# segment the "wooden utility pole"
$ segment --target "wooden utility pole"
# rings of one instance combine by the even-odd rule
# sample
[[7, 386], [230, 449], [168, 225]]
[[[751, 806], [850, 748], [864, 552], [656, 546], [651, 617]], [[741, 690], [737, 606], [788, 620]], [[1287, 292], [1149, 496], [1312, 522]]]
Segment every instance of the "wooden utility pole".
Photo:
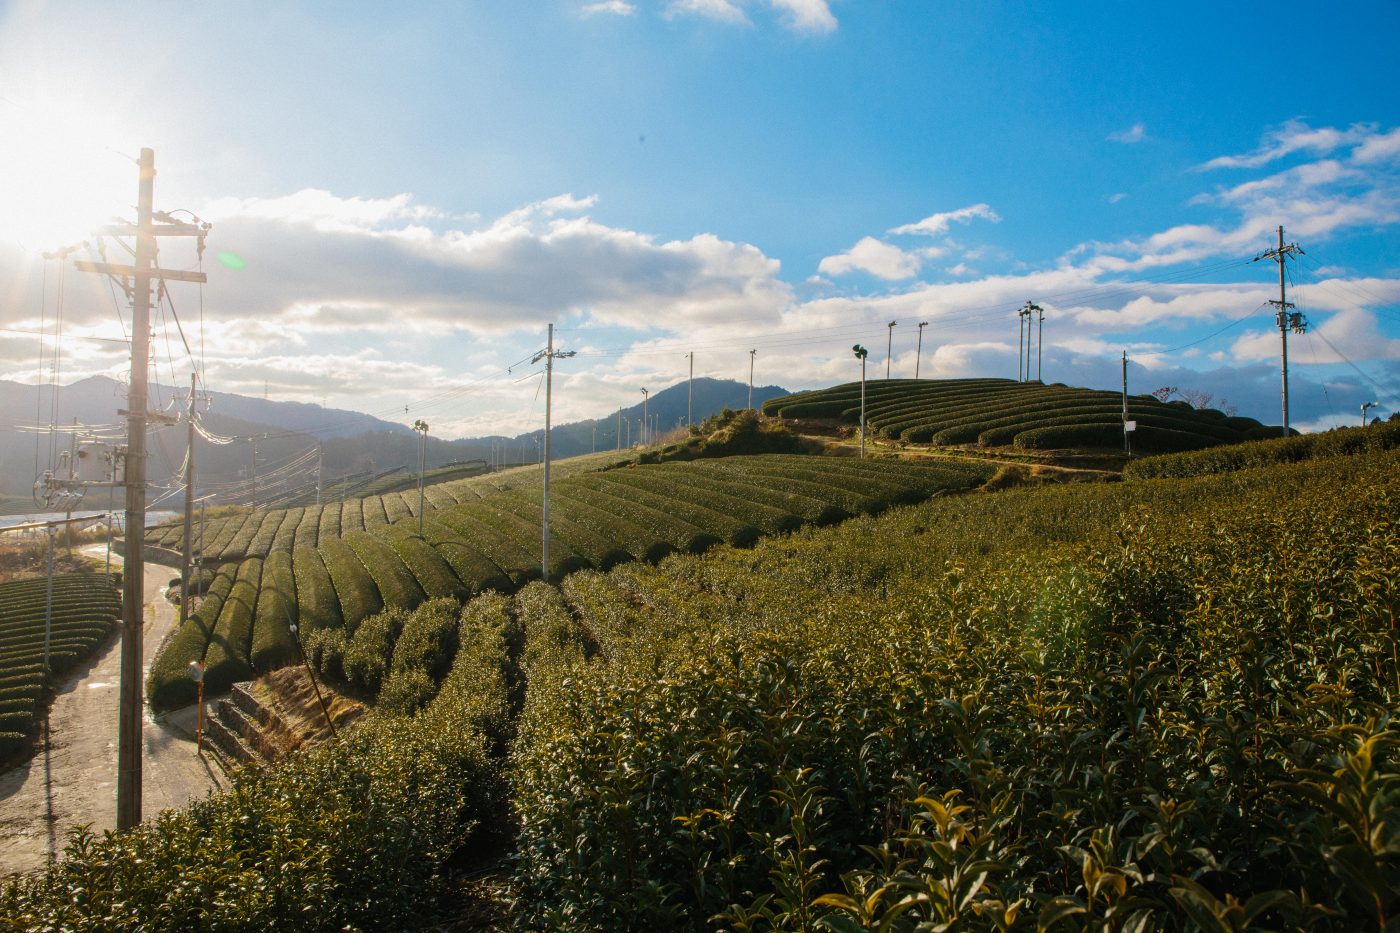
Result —
[[194, 494], [195, 452], [194, 454], [197, 373], [192, 373], [190, 395], [187, 412], [187, 453], [184, 472], [185, 489], [183, 530], [180, 623], [184, 624], [188, 617], [191, 588], [192, 562], [192, 533]]
[[153, 279], [205, 283], [205, 274], [155, 268], [157, 236], [195, 236], [202, 242], [209, 229], [207, 224], [153, 223], [155, 166], [153, 150], [144, 147], [140, 152], [137, 215], [135, 224], [118, 224], [100, 229], [103, 235], [135, 237], [134, 262], [131, 266], [102, 262], [76, 261], [77, 270], [106, 274], [119, 280], [132, 302], [131, 360], [127, 415], [125, 555], [123, 592], [117, 792], [117, 830], [124, 830], [140, 824], [142, 812], [142, 760], [144, 535], [146, 502], [146, 479], [151, 286]]
[[919, 378], [921, 358], [922, 333], [924, 328], [928, 326], [928, 322], [922, 322], [917, 325], [918, 329], [918, 337], [916, 353], [916, 367], [915, 380]]
[[1276, 322], [1279, 328], [1281, 341], [1282, 423], [1283, 436], [1287, 438], [1291, 434], [1290, 427], [1287, 336], [1290, 330], [1300, 335], [1306, 332], [1307, 322], [1302, 314], [1289, 311], [1296, 306], [1286, 301], [1286, 287], [1285, 264], [1289, 256], [1304, 254], [1298, 243], [1284, 245], [1284, 229], [1281, 224], [1278, 228], [1278, 248], [1268, 250], [1255, 257], [1254, 262], [1263, 259], [1271, 259], [1277, 262], [1279, 273], [1279, 299], [1268, 303], [1276, 308]]

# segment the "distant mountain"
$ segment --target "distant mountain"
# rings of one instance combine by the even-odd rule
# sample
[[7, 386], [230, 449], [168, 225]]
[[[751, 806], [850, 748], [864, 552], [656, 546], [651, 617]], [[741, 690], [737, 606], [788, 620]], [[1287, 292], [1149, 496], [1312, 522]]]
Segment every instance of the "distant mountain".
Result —
[[[315, 460], [307, 452], [322, 442], [322, 481], [327, 486], [346, 476], [363, 477], [396, 469], [417, 469], [418, 439], [408, 427], [357, 412], [215, 392], [201, 419], [212, 434], [241, 439], [226, 445], [196, 439], [196, 484], [200, 494], [215, 493], [218, 501], [249, 502], [253, 488], [255, 446], [258, 501], [315, 483]], [[53, 399], [50, 388], [0, 380], [0, 494], [26, 495], [49, 460], [49, 437], [20, 431], [19, 425], [48, 424]], [[596, 419], [554, 426], [550, 435], [554, 457], [560, 458], [617, 447], [641, 441], [643, 405], [639, 403]], [[56, 418], [58, 424], [125, 425], [119, 410], [126, 409], [126, 385], [98, 375], [58, 388]], [[509, 464], [537, 460], [542, 429], [518, 435], [446, 440], [429, 436], [426, 454], [427, 466], [495, 457]], [[184, 460], [186, 428], [169, 426], [152, 429], [148, 473], [153, 499], [175, 483]], [[693, 416], [696, 422], [727, 407], [737, 409], [747, 407], [748, 385], [736, 381], [699, 378], [694, 381]], [[652, 395], [645, 406], [648, 419], [661, 435], [684, 426], [687, 413], [687, 383], [683, 381]], [[152, 385], [151, 408], [172, 412], [183, 409], [187, 389]], [[754, 387], [753, 405], [789, 392], [778, 386]], [[60, 434], [54, 446], [66, 450], [68, 438]]]

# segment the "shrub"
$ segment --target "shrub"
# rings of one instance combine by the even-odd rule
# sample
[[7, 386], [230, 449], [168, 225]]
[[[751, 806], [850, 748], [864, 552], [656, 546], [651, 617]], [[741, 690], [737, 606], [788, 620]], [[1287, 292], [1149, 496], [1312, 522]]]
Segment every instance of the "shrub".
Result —
[[0, 889], [0, 913], [14, 929], [139, 929], [155, 931], [285, 929], [311, 930], [384, 929], [430, 926], [447, 890], [447, 862], [454, 854], [477, 847], [500, 810], [500, 781], [484, 752], [484, 742], [459, 719], [419, 723], [395, 717], [370, 717], [327, 747], [288, 758], [275, 769], [240, 769], [231, 791], [152, 817], [130, 831], [99, 837], [85, 829], [74, 830], [62, 860], [38, 877], [8, 881]]
[[287, 550], [276, 550], [264, 562], [256, 609], [249, 661], [256, 672], [264, 672], [295, 662], [298, 656], [297, 643], [290, 629], [298, 620], [297, 602], [292, 553]]
[[355, 630], [345, 647], [343, 665], [346, 683], [372, 697], [378, 693], [391, 659], [394, 643], [398, 637], [408, 614], [404, 609], [392, 608], [365, 618]]

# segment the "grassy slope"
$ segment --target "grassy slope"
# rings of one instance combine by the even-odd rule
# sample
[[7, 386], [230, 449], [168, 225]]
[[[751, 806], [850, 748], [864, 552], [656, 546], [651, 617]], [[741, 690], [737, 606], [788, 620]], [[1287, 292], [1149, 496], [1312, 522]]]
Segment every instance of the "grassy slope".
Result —
[[[733, 550], [572, 576], [561, 591], [535, 583], [513, 598], [487, 594], [464, 607], [459, 654], [440, 697], [421, 714], [364, 733], [375, 741], [419, 750], [402, 772], [379, 768], [387, 793], [412, 783], [434, 801], [433, 761], [458, 745], [457, 735], [485, 736], [496, 760], [518, 732], [510, 775], [523, 828], [517, 847], [518, 920], [534, 929], [745, 928], [911, 929], [918, 920], [972, 928], [1120, 926], [1231, 928], [1247, 918], [1275, 928], [1359, 929], [1395, 913], [1400, 891], [1388, 865], [1397, 673], [1386, 620], [1394, 621], [1400, 455], [1380, 453], [1200, 479], [1028, 489], [934, 501]], [[230, 797], [127, 838], [87, 841], [41, 884], [0, 894], [0, 906], [23, 923], [113, 915], [167, 929], [184, 922], [290, 923], [312, 889], [327, 926], [386, 915], [420, 922], [445, 886], [429, 850], [444, 837], [394, 837], [413, 817], [374, 828], [358, 819], [358, 798], [305, 815], [286, 809], [274, 777], [265, 791]], [[266, 835], [322, 841], [351, 838], [369, 866], [392, 846], [395, 883], [347, 891], [299, 854], [290, 862]], [[366, 766], [375, 747], [359, 743], [309, 759], [294, 775], [303, 787]], [[186, 896], [165, 882], [197, 865], [201, 882]]]

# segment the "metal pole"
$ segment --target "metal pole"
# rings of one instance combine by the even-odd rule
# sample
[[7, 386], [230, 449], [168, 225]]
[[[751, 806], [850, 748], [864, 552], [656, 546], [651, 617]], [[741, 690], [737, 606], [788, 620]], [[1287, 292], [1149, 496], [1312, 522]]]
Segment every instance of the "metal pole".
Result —
[[152, 229], [153, 195], [155, 171], [153, 149], [142, 148], [139, 160], [139, 186], [133, 278], [132, 357], [128, 398], [128, 446], [126, 474], [125, 564], [124, 570], [117, 792], [117, 830], [126, 830], [140, 823], [142, 813], [142, 746], [144, 538], [146, 499], [146, 435], [150, 325], [151, 271], [155, 256], [155, 241]]
[[1127, 369], [1126, 351], [1123, 351], [1122, 360], [1122, 417], [1124, 429], [1124, 449], [1126, 455], [1131, 456], [1130, 432], [1127, 430], [1128, 414]]
[[688, 405], [687, 410], [687, 419], [686, 423], [688, 428], [692, 424], [693, 402], [694, 357], [694, 352], [690, 351], [688, 355], [689, 359]]
[[[257, 504], [257, 485], [256, 462], [256, 437], [249, 438], [251, 444], [250, 455], [251, 503], [251, 508], [256, 510]], [[370, 472], [373, 473], [372, 467]]]
[[1037, 381], [1043, 384], [1042, 373], [1043, 326], [1043, 309], [1037, 308], [1038, 324], [1038, 330], [1036, 343], [1037, 347]]
[[641, 389], [644, 396], [643, 410], [639, 434], [640, 442], [644, 447], [648, 442], [648, 436], [647, 431], [648, 423], [648, 413], [649, 391], [646, 387]]
[[620, 406], [617, 416], [617, 425], [616, 429], [617, 433], [616, 442], [616, 447], [617, 451], [621, 451], [623, 442], [622, 421], [622, 409]]
[[418, 423], [422, 425], [420, 436], [420, 461], [419, 480], [418, 531], [419, 536], [423, 537], [424, 517], [424, 486], [425, 454], [427, 431], [427, 424], [420, 419]]
[[187, 439], [187, 453], [185, 465], [184, 521], [183, 526], [180, 625], [184, 624], [188, 618], [191, 589], [192, 557], [192, 528], [194, 493], [194, 477], [195, 463], [194, 458], [196, 373], [192, 373], [190, 396], [188, 404]]
[[1023, 381], [1022, 370], [1024, 351], [1024, 337], [1026, 318], [1024, 309], [1019, 309], [1018, 314], [1018, 382]]
[[752, 399], [754, 375], [754, 361], [756, 353], [756, 349], [750, 349], [750, 369], [748, 389], [748, 401], [747, 408], [753, 409]]
[[323, 447], [322, 443], [318, 441], [317, 451], [318, 455], [316, 492], [316, 506], [322, 505], [323, 478]]
[[1284, 234], [1283, 227], [1281, 224], [1278, 228], [1278, 249], [1279, 283], [1280, 293], [1278, 319], [1281, 339], [1282, 414], [1283, 437], [1290, 437], [1290, 425], [1287, 346], [1288, 316], [1285, 289], [1285, 268], [1286, 256], [1284, 252]]
[[50, 666], [50, 653], [53, 600], [54, 558], [54, 528], [51, 524], [47, 529], [48, 537], [46, 603], [43, 664], [46, 675], [51, 673]]
[[897, 322], [892, 320], [887, 326], [887, 370], [886, 379], [890, 380], [891, 370], [892, 344], [892, 331]]
[[863, 459], [865, 455], [866, 433], [865, 401], [866, 399], [865, 387], [866, 379], [866, 356], [862, 354], [861, 359], [862, 372], [861, 383], [860, 437], [860, 457]]
[[546, 353], [546, 398], [545, 421], [543, 444], [543, 498], [542, 521], [542, 580], [548, 583], [549, 577], [550, 501], [550, 442], [552, 387], [552, 366], [554, 357], [553, 334], [554, 328], [553, 323], [549, 323]]
[[919, 377], [921, 361], [921, 354], [922, 332], [925, 327], [928, 326], [928, 322], [922, 322], [918, 324], [918, 340], [916, 354], [916, 368], [915, 379], [917, 380]]

